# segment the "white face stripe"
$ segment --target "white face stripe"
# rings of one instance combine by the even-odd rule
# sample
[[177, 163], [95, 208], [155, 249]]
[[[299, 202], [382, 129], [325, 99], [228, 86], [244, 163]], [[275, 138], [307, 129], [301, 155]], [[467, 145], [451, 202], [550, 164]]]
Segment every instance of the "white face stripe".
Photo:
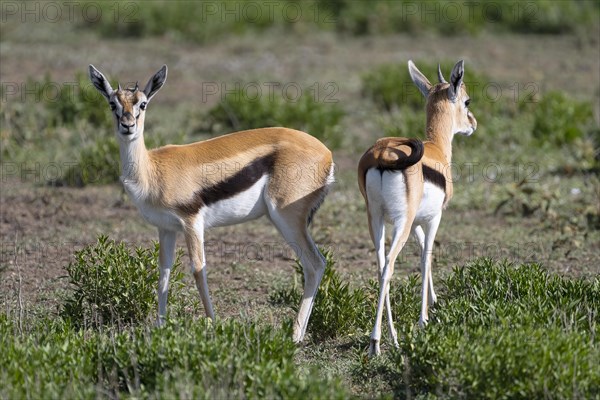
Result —
[[128, 111], [134, 115], [139, 115], [139, 113], [145, 111], [142, 107], [142, 104], [149, 103], [144, 93], [140, 91], [135, 92], [131, 92], [127, 89], [119, 91], [114, 91], [111, 95], [109, 101], [109, 105], [113, 105], [117, 108], [114, 110], [118, 112], [118, 116], [122, 115], [124, 111]]
[[[122, 117], [123, 111], [123, 106], [116, 95], [116, 92], [114, 92], [110, 99], [109, 106], [110, 104], [111, 109], [118, 118]], [[114, 111], [113, 109], [114, 106]]]

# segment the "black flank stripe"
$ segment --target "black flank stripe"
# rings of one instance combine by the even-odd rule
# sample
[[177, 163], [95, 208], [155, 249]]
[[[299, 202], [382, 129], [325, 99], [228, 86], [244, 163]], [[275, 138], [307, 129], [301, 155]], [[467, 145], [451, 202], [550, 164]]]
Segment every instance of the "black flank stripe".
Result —
[[440, 188], [445, 191], [446, 189], [446, 179], [444, 175], [439, 171], [424, 164], [422, 166], [423, 170], [423, 174], [424, 180], [429, 182]]
[[264, 175], [272, 172], [275, 161], [275, 154], [270, 154], [257, 159], [250, 163], [233, 175], [226, 179], [202, 190], [196, 191], [192, 199], [189, 203], [177, 205], [177, 209], [186, 214], [195, 214], [203, 207], [232, 197], [248, 189], [253, 185]]

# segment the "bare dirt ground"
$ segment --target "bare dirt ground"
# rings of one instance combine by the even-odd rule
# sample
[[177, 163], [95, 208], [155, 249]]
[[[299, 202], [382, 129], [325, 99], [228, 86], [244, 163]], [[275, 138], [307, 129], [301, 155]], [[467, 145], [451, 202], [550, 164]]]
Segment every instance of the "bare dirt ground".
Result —
[[[381, 134], [366, 122], [358, 100], [361, 75], [377, 64], [387, 62], [405, 63], [409, 59], [466, 59], [466, 64], [497, 78], [502, 84], [536, 82], [544, 89], [560, 89], [594, 101], [598, 106], [600, 60], [599, 43], [574, 37], [492, 36], [417, 39], [406, 36], [342, 38], [327, 33], [265, 38], [258, 41], [251, 37], [237, 37], [201, 46], [164, 39], [104, 41], [96, 45], [96, 37], [82, 33], [77, 41], [45, 39], [32, 32], [22, 37], [18, 27], [0, 46], [2, 55], [0, 77], [3, 82], [24, 82], [31, 77], [38, 79], [50, 71], [54, 80], [71, 81], [76, 72], [85, 72], [89, 62], [125, 79], [144, 79], [166, 62], [170, 68], [169, 80], [157, 99], [155, 108], [197, 102], [203, 83], [258, 79], [288, 82], [336, 82], [339, 86], [339, 99], [347, 110], [357, 138], [349, 147], [335, 154], [339, 181], [317, 215], [312, 229], [317, 242], [334, 248], [340, 271], [355, 282], [375, 277], [375, 261], [366, 226], [365, 210], [354, 180], [355, 164], [365, 146]], [[147, 247], [158, 238], [155, 229], [145, 223], [118, 185], [91, 186], [81, 189], [45, 186], [43, 180], [3, 177], [0, 198], [0, 274], [0, 296], [13, 301], [20, 292], [28, 305], [57, 302], [57, 290], [65, 287], [64, 268], [73, 258], [73, 252], [94, 241], [100, 233], [134, 245]], [[494, 216], [491, 209], [453, 212], [451, 204], [445, 215], [436, 241], [441, 250], [436, 253], [435, 275], [441, 276], [452, 267], [479, 256], [506, 257], [515, 261], [541, 261], [554, 271], [575, 276], [596, 275], [600, 264], [600, 245], [595, 237], [583, 237], [576, 247], [569, 242], [550, 241], [547, 234], [540, 234], [540, 221]], [[207, 234], [209, 283], [218, 314], [233, 315], [267, 303], [267, 294], [278, 282], [289, 281], [294, 272], [292, 254], [267, 220], [261, 219], [241, 226], [216, 229]], [[396, 276], [418, 272], [417, 248], [409, 247]], [[197, 105], [206, 110], [219, 99], [215, 97]], [[459, 186], [454, 196], [461, 196]]]

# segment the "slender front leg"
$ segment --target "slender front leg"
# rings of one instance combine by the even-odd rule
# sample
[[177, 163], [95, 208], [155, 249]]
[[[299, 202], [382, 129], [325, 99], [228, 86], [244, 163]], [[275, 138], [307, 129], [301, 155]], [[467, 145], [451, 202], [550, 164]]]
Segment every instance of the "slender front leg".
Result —
[[185, 229], [185, 233], [188, 250], [192, 265], [191, 266], [192, 271], [205, 311], [206, 316], [211, 319], [214, 319], [214, 314], [207, 283], [206, 271], [206, 267], [203, 238], [203, 225], [197, 222], [194, 225]]
[[421, 313], [418, 326], [423, 327], [428, 323], [428, 306], [434, 295], [429, 293], [431, 287], [432, 289], [431, 276], [431, 264], [434, 241], [441, 218], [441, 213], [440, 213], [430, 221], [424, 228], [425, 233], [424, 247], [421, 258], [422, 286], [422, 302]]
[[160, 326], [164, 324], [167, 313], [167, 308], [168, 290], [170, 273], [174, 262], [175, 256], [176, 239], [177, 233], [175, 232], [159, 229], [159, 264], [160, 270], [158, 286], [158, 314], [157, 325]]

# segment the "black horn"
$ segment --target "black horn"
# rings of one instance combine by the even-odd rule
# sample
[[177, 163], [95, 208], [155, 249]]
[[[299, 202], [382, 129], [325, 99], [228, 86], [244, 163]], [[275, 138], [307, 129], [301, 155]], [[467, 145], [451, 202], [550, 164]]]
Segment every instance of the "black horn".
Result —
[[438, 79], [440, 83], [447, 83], [447, 82], [443, 76], [441, 69], [441, 67], [439, 63], [438, 64], [438, 69], [437, 73], [438, 75]]

